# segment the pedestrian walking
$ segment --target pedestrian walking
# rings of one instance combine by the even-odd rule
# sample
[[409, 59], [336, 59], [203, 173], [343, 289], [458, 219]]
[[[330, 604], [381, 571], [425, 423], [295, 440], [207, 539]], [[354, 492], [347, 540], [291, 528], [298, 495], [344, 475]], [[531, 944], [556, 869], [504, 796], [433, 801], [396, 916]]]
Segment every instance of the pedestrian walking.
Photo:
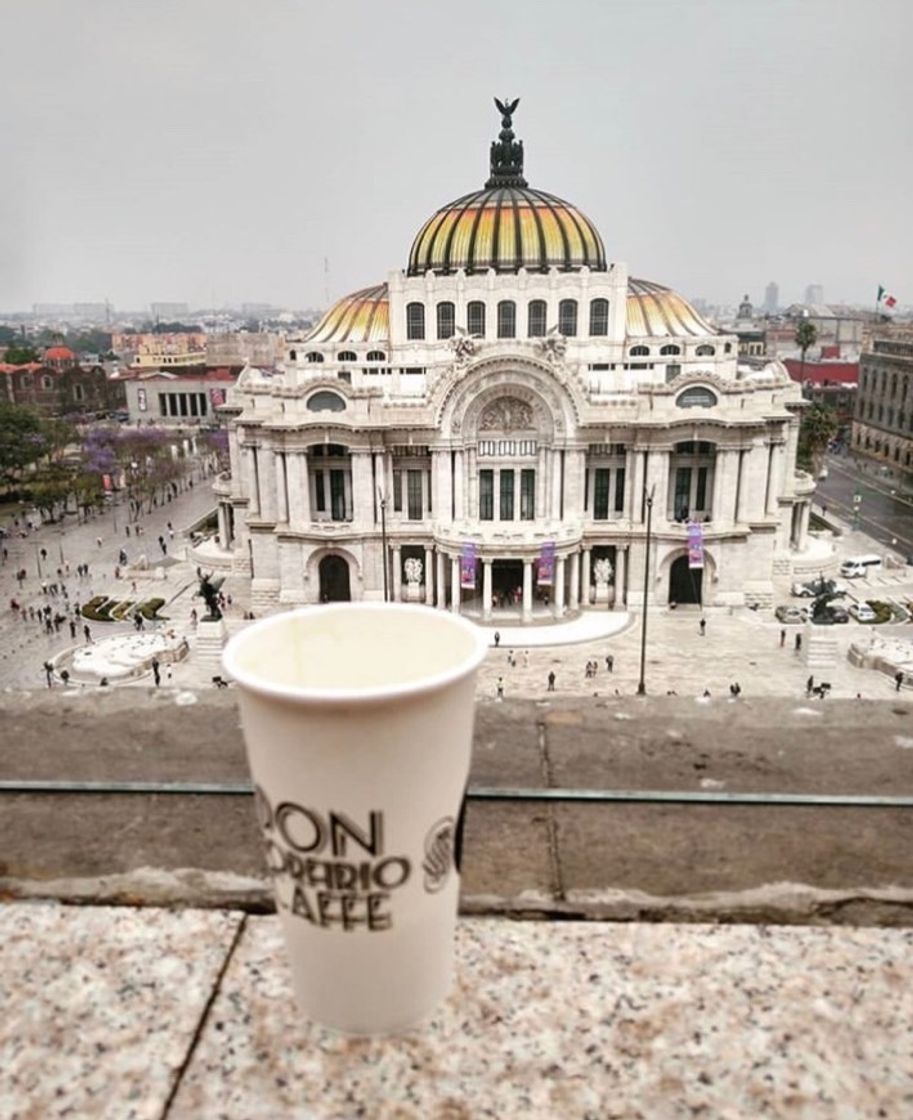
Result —
[[733, 699], [738, 699], [741, 692], [741, 688], [738, 682], [733, 682], [729, 687], [730, 694]]
[[806, 683], [806, 696], [809, 697], [811, 696], [814, 689], [815, 682], [814, 681], [814, 676], [810, 675]]
[[71, 638], [75, 640], [76, 636], [77, 625], [75, 619], [71, 618], [69, 622], [69, 626]]
[[548, 684], [547, 691], [555, 691], [555, 687], [556, 675], [554, 671], [550, 671], [548, 675]]
[[46, 675], [47, 686], [50, 690], [53, 685], [53, 664], [49, 661], [45, 661], [43, 665]]
[[163, 539], [160, 543], [161, 549], [163, 556], [167, 556], [167, 544]]
[[497, 684], [496, 697], [498, 701], [503, 700], [504, 696], [504, 692], [503, 677], [499, 677]]
[[102, 547], [102, 540], [101, 536], [96, 538], [97, 547], [100, 548]]
[[91, 633], [90, 628], [88, 624], [84, 624], [83, 628], [83, 632], [85, 640], [87, 644], [91, 642]]
[[495, 631], [494, 636], [494, 644], [496, 648], [499, 647], [500, 641], [500, 633], [497, 631]]
[[905, 679], [903, 670], [898, 670], [896, 673], [894, 678], [895, 682], [895, 691], [899, 692], [901, 689]]
[[794, 649], [797, 654], [801, 651], [802, 641], [802, 635], [799, 633], [795, 634]]
[[785, 628], [781, 628], [780, 633], [780, 648], [784, 647], [787, 635], [787, 632]]
[[155, 685], [157, 688], [160, 684], [160, 664], [157, 658], [153, 658], [151, 664]]
[[125, 534], [127, 538], [130, 538], [131, 534], [130, 527], [128, 523], [126, 526], [125, 524]]
[[43, 546], [40, 550], [40, 555], [43, 561], [47, 562], [47, 550]]
[[612, 673], [614, 668], [614, 656], [610, 654], [605, 657], [606, 668], [609, 673]]
[[700, 620], [699, 625], [700, 634], [703, 638], [705, 636], [706, 626], [706, 620], [702, 617]]
[[524, 667], [529, 667], [529, 651], [525, 649], [523, 654], [524, 658]]

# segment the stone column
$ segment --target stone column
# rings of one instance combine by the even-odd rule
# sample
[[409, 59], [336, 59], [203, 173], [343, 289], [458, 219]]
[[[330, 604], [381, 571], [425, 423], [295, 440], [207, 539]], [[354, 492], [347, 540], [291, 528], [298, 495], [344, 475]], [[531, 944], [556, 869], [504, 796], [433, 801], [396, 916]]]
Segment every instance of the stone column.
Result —
[[460, 613], [461, 603], [460, 562], [458, 557], [451, 558], [451, 610], [455, 613]]
[[580, 556], [579, 552], [572, 552], [568, 559], [570, 567], [569, 608], [572, 611], [576, 611], [579, 605], [580, 589]]
[[305, 515], [305, 499], [304, 488], [302, 484], [302, 467], [304, 460], [303, 453], [296, 451], [286, 453], [286, 465], [288, 485], [287, 497], [288, 501], [288, 523], [291, 528], [300, 530], [307, 519]]
[[436, 603], [438, 608], [446, 609], [445, 563], [445, 555], [439, 548], [436, 553], [436, 584], [437, 598]]
[[535, 462], [536, 475], [535, 498], [535, 521], [544, 521], [548, 517], [547, 493], [547, 468], [546, 464], [547, 450], [540, 446]]
[[351, 455], [352, 471], [352, 506], [353, 522], [365, 527], [373, 524], [374, 501], [370, 452], [366, 450], [353, 450]]
[[260, 505], [258, 477], [256, 458], [256, 449], [250, 445], [245, 445], [243, 449], [244, 469], [246, 484], [245, 488], [248, 496], [248, 515], [252, 517], [259, 517], [260, 511]]
[[492, 561], [487, 559], [483, 561], [483, 619], [490, 619], [492, 612]]
[[226, 510], [224, 502], [219, 502], [217, 509], [218, 511], [218, 531], [220, 547], [224, 550], [228, 550], [228, 531]]
[[711, 483], [712, 487], [712, 503], [711, 522], [716, 525], [727, 524], [726, 507], [733, 508], [734, 502], [734, 492], [736, 480], [733, 467], [737, 469], [737, 457], [738, 453], [728, 449], [721, 449], [716, 452]]
[[627, 546], [620, 546], [616, 548], [616, 559], [614, 573], [614, 609], [619, 609], [624, 603], [625, 571], [627, 563]]
[[451, 467], [451, 452], [447, 450], [439, 450], [432, 452], [432, 474], [433, 481], [432, 508], [433, 517], [439, 522], [450, 523], [452, 519], [452, 490]]
[[778, 498], [784, 489], [783, 474], [783, 469], [785, 457], [785, 443], [774, 443], [770, 467], [770, 473], [767, 509], [768, 514], [779, 516], [779, 509]]
[[457, 449], [455, 456], [454, 487], [454, 511], [456, 520], [461, 521], [465, 519], [465, 452], [461, 449]]
[[432, 548], [426, 547], [424, 551], [425, 604], [431, 606], [434, 602], [434, 554]]
[[806, 500], [802, 502], [800, 507], [799, 536], [797, 546], [800, 551], [806, 548], [810, 515], [810, 502]]
[[643, 523], [642, 511], [643, 505], [644, 477], [644, 456], [643, 449], [635, 449], [631, 451], [632, 459], [630, 474], [630, 520], [635, 524]]
[[583, 547], [582, 554], [581, 603], [586, 606], [589, 606], [591, 601], [590, 595], [591, 585], [591, 553], [592, 551], [590, 547]]
[[229, 460], [232, 483], [231, 494], [237, 496], [243, 494], [243, 482], [240, 452], [237, 429], [232, 427], [229, 431]]
[[402, 570], [401, 545], [395, 543], [392, 547], [393, 557], [393, 602], [401, 602], [402, 580]]
[[559, 618], [563, 617], [565, 610], [565, 557], [556, 557], [555, 563], [554, 608], [554, 617]]
[[261, 447], [258, 455], [261, 498], [260, 507], [263, 520], [275, 523], [278, 519], [277, 510], [276, 455], [271, 448]]
[[562, 482], [561, 473], [561, 452], [554, 448], [551, 453], [551, 493], [549, 515], [552, 521], [558, 521], [561, 517]]
[[523, 560], [523, 588], [522, 611], [522, 617], [525, 622], [531, 621], [532, 617], [532, 560]]
[[276, 490], [277, 498], [277, 520], [281, 523], [287, 524], [289, 520], [289, 508], [287, 474], [287, 453], [282, 452], [275, 455]]

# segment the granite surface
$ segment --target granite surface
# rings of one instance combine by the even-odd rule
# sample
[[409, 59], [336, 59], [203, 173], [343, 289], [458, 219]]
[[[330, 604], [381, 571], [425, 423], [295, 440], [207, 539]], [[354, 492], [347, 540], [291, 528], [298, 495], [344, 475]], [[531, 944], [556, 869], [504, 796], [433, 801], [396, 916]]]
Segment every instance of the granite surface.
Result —
[[225, 912], [74, 908], [50, 904], [0, 905], [0, 1116], [5, 1120], [47, 1120], [58, 1117], [125, 1120], [161, 1117], [187, 1055], [207, 1002], [235, 938], [242, 916]]
[[43, 1120], [50, 1117], [185, 1120], [349, 1120], [465, 1120], [514, 1117], [646, 1120], [783, 1118], [794, 1120], [913, 1117], [913, 932], [904, 929], [519, 922], [464, 918], [458, 928], [459, 983], [435, 1016], [414, 1032], [387, 1039], [352, 1039], [307, 1024], [294, 1007], [276, 918], [220, 912], [6, 904], [0, 911], [0, 1119]]
[[416, 1032], [386, 1041], [343, 1038], [304, 1022], [294, 1009], [276, 919], [251, 917], [247, 922], [168, 1116], [178, 1118], [380, 1118], [384, 1120], [466, 1120], [477, 1117], [622, 1118], [821, 1118], [905, 1117], [913, 1115], [913, 933], [901, 930], [731, 926], [511, 922], [481, 919], [461, 921], [457, 944], [461, 981], [436, 1017]]

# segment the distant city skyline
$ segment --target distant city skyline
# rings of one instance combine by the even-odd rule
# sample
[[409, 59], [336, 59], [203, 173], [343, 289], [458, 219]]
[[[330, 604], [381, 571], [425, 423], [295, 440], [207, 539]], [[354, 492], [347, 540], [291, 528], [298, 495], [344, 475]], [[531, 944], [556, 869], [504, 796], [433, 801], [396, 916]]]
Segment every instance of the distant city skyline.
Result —
[[913, 168], [905, 115], [913, 80], [905, 55], [913, 9], [905, 0], [703, 3], [578, 1], [566, 5], [567, 34], [556, 34], [554, 5], [463, 3], [460, 26], [478, 29], [455, 48], [450, 10], [409, 0], [392, 10], [362, 2], [306, 7], [282, 0], [260, 7], [229, 0], [138, 7], [109, 0], [34, 0], [16, 5], [16, 43], [0, 73], [0, 111], [6, 172], [0, 183], [0, 309], [27, 311], [35, 302], [105, 302], [131, 309], [167, 301], [203, 308], [258, 301], [285, 307], [317, 307], [405, 266], [412, 239], [429, 213], [485, 180], [488, 146], [500, 127], [492, 96], [521, 97], [514, 127], [525, 144], [529, 182], [577, 204], [601, 232], [609, 259], [627, 263], [632, 273], [716, 304], [736, 304], [746, 291], [760, 308], [770, 279], [778, 282], [781, 306], [801, 301], [807, 286], [822, 284], [828, 301], [866, 304], [884, 283], [905, 303], [913, 299], [913, 227], [905, 220]]

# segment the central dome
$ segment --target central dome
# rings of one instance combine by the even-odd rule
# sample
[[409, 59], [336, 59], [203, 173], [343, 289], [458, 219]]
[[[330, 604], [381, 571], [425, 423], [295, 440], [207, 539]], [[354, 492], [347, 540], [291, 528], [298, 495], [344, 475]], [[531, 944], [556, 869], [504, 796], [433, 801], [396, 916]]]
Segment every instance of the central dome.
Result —
[[599, 233], [589, 219], [573, 205], [553, 195], [529, 188], [523, 176], [523, 143], [515, 141], [510, 120], [518, 102], [503, 103], [495, 99], [502, 116], [502, 130], [491, 148], [491, 175], [484, 188], [461, 197], [436, 211], [423, 225], [412, 244], [407, 275], [421, 275], [428, 271], [447, 274], [462, 269], [472, 273], [492, 269], [500, 273], [516, 273], [520, 268], [544, 272], [554, 267], [562, 271], [576, 271], [586, 266], [595, 271], [606, 271], [605, 251]]

